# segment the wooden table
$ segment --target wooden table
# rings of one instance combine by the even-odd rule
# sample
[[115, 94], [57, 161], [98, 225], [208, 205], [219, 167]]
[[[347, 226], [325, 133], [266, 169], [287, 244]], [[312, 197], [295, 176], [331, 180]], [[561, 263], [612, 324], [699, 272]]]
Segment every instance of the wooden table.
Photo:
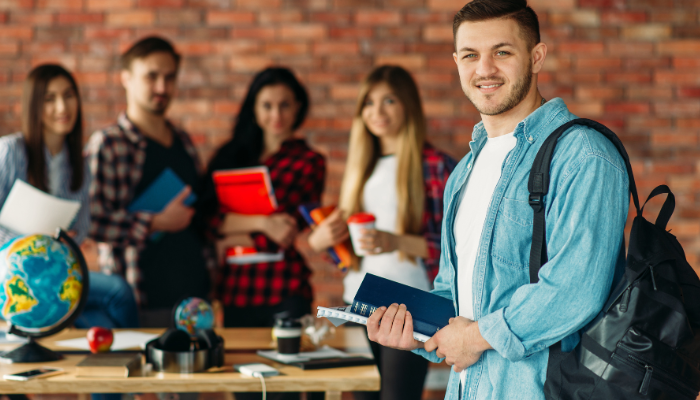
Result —
[[[75, 365], [83, 359], [84, 355], [70, 354], [60, 361], [30, 364], [0, 364], [0, 375], [24, 371], [46, 365], [65, 369], [66, 374], [23, 382], [0, 380], [0, 393], [125, 393], [194, 392], [261, 392], [260, 379], [245, 377], [233, 371], [232, 364], [262, 362], [277, 368], [283, 375], [265, 379], [267, 391], [272, 392], [290, 391], [309, 392], [326, 392], [326, 400], [340, 400], [342, 391], [376, 391], [381, 387], [377, 366], [363, 366], [306, 371], [257, 356], [254, 350], [274, 348], [269, 328], [250, 328], [245, 329], [222, 329], [217, 331], [225, 339], [225, 367], [220, 371], [189, 374], [154, 372], [144, 377], [116, 378], [91, 378], [75, 376]], [[334, 336], [323, 342], [328, 345], [354, 353], [370, 354], [368, 342], [363, 329], [358, 327], [338, 327]], [[70, 350], [56, 346], [54, 342], [84, 336], [85, 330], [68, 329], [52, 337], [40, 340], [41, 344], [53, 350]], [[0, 345], [0, 350], [6, 350], [18, 345]], [[163, 330], [143, 329], [144, 332], [158, 333]]]

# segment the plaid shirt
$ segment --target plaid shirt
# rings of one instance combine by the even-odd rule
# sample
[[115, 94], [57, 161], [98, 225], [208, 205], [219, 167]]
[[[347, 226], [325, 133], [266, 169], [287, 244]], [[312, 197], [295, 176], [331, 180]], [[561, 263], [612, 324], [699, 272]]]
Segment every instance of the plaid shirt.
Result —
[[425, 237], [428, 245], [428, 257], [423, 260], [430, 283], [432, 282], [437, 274], [439, 269], [439, 261], [441, 249], [440, 244], [443, 215], [443, 196], [446, 184], [449, 176], [456, 166], [457, 162], [449, 156], [426, 143], [423, 149], [423, 164], [425, 188], [425, 209], [422, 235]]
[[[97, 241], [111, 245], [116, 270], [123, 275], [134, 290], [137, 301], [144, 302], [144, 297], [140, 290], [141, 272], [138, 265], [138, 254], [146, 247], [150, 232], [149, 227], [155, 213], [147, 212], [128, 212], [127, 208], [134, 197], [136, 188], [141, 179], [146, 156], [147, 140], [131, 122], [123, 112], [118, 118], [117, 123], [91, 135], [87, 148], [89, 165], [93, 180], [89, 189], [91, 221], [89, 235]], [[174, 127], [168, 123], [172, 132], [181, 140], [187, 152], [194, 161], [197, 171], [202, 171], [196, 150], [187, 133]], [[212, 265], [211, 252], [204, 248], [205, 258]]]
[[[224, 305], [240, 307], [265, 305], [272, 306], [291, 296], [299, 295], [310, 300], [312, 299], [312, 291], [309, 281], [311, 273], [301, 254], [292, 246], [284, 251], [284, 261], [241, 265], [226, 265], [219, 283], [219, 292]], [[310, 149], [304, 140], [292, 139], [284, 142], [278, 152], [267, 159], [263, 164], [268, 167], [278, 206], [277, 212], [289, 214], [296, 218], [299, 227], [305, 226], [305, 222], [298, 211], [298, 206], [305, 203], [320, 201], [324, 186], [326, 169], [324, 157]], [[252, 233], [257, 251], [275, 252], [279, 249], [277, 245], [261, 233]], [[210, 219], [211, 228], [217, 230], [222, 220], [220, 215]]]

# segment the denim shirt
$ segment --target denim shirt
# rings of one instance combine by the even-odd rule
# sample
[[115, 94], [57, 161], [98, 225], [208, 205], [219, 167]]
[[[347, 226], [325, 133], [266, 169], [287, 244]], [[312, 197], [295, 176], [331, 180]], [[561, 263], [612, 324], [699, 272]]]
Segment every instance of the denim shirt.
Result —
[[[529, 256], [532, 239], [533, 210], [528, 203], [528, 179], [533, 160], [544, 141], [559, 125], [576, 118], [558, 97], [546, 103], [518, 124], [514, 134], [518, 143], [503, 162], [501, 177], [496, 187], [487, 212], [474, 270], [472, 291], [475, 319], [482, 335], [494, 349], [484, 352], [478, 361], [467, 369], [465, 384], [459, 396], [459, 374], [451, 371], [445, 399], [544, 399], [543, 391], [550, 346], [561, 340], [563, 351], [571, 351], [579, 341], [579, 333], [601, 310], [609, 294], [612, 283], [620, 278], [624, 270], [623, 232], [629, 204], [628, 177], [623, 160], [612, 143], [597, 131], [581, 126], [573, 127], [560, 137], [552, 160], [549, 192], [545, 197], [547, 255], [549, 260], [540, 270], [538, 284], [529, 284]], [[450, 177], [445, 191], [440, 268], [434, 283], [434, 293], [452, 300], [458, 316], [457, 260], [453, 226], [461, 193], [475, 160], [488, 137], [481, 121], [474, 129], [469, 153], [460, 162]], [[434, 354], [421, 349], [414, 351], [434, 362], [443, 361]]]

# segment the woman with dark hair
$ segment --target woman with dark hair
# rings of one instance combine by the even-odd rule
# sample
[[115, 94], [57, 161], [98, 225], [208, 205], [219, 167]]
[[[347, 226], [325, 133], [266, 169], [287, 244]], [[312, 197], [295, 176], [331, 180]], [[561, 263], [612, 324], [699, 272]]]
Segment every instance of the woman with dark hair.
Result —
[[[284, 249], [283, 261], [238, 265], [226, 265], [219, 283], [219, 294], [224, 306], [224, 324], [228, 327], [271, 327], [275, 313], [286, 312], [289, 317], [296, 318], [311, 312], [312, 291], [309, 281], [311, 273], [300, 254], [293, 246], [299, 228], [304, 222], [297, 210], [300, 204], [320, 201], [325, 179], [325, 161], [323, 156], [313, 151], [303, 139], [295, 137], [295, 132], [302, 124], [310, 107], [307, 92], [291, 71], [285, 68], [275, 67], [266, 69], [256, 75], [250, 86], [235, 123], [232, 139], [221, 147], [212, 160], [206, 177], [203, 209], [209, 212], [210, 226], [218, 238], [217, 248], [220, 254], [227, 248], [238, 245], [254, 247], [260, 252], [272, 253]], [[231, 213], [220, 214], [212, 179], [213, 171], [256, 166], [268, 166], [278, 208], [272, 215], [243, 215]]]
[[[75, 81], [68, 71], [58, 65], [48, 64], [35, 67], [29, 74], [24, 86], [22, 105], [22, 132], [0, 137], [0, 209], [4, 203], [15, 181], [22, 180], [47, 193], [65, 199], [79, 201], [81, 205], [78, 214], [71, 227], [70, 233], [80, 246], [90, 268], [89, 291], [86, 307], [74, 323], [79, 329], [100, 326], [109, 328], [136, 327], [138, 323], [136, 303], [130, 288], [122, 278], [115, 275], [107, 275], [100, 272], [97, 259], [97, 244], [91, 239], [86, 237], [90, 221], [89, 214], [88, 191], [90, 179], [82, 154], [83, 138], [83, 125], [79, 92]], [[13, 232], [0, 227], [0, 246], [18, 235]]]

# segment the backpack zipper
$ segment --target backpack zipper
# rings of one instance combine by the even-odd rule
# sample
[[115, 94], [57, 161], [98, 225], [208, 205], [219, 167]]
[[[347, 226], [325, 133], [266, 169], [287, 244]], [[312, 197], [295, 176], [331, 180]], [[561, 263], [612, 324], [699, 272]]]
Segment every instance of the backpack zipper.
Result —
[[654, 271], [654, 266], [653, 264], [649, 264], [650, 273], [654, 291], [657, 291], [657, 285], [655, 280]]
[[647, 395], [649, 386], [653, 372], [653, 367], [649, 366], [650, 365], [645, 365], [646, 372], [645, 373], [641, 386], [640, 385], [639, 393], [643, 395]]
[[625, 290], [622, 295], [622, 297], [621, 301], [619, 305], [619, 310], [624, 313], [627, 311], [629, 303], [631, 296], [631, 291], [632, 287], [630, 284]]
[[[640, 394], [646, 395], [651, 381], [652, 374], [656, 371], [657, 379], [662, 381], [669, 385], [685, 392], [694, 397], [697, 396], [697, 391], [686, 384], [678, 380], [678, 378], [667, 372], [662, 369], [656, 368], [631, 354], [627, 354], [627, 359], [617, 354], [612, 355], [624, 362], [629, 362], [645, 369], [645, 374], [641, 385], [640, 386]], [[616, 346], [628, 352], [634, 352], [629, 347], [621, 343]], [[643, 388], [645, 392], [641, 392]]]

